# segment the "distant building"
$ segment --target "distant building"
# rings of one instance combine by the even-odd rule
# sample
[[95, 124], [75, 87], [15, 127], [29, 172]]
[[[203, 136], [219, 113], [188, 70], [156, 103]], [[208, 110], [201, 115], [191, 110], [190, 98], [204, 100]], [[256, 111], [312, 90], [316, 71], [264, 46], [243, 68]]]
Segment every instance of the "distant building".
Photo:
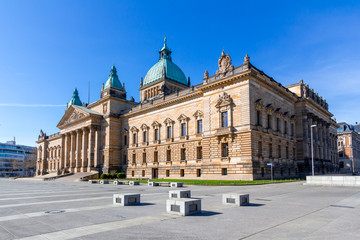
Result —
[[25, 146], [16, 144], [15, 140], [11, 141], [4, 143], [0, 143], [0, 177], [11, 177], [30, 176], [35, 174], [36, 160], [37, 151], [36, 147]]
[[219, 69], [212, 75], [206, 70], [198, 85], [192, 85], [183, 72], [173, 61], [172, 52], [165, 41], [156, 62], [140, 82], [140, 102], [136, 103], [133, 98], [127, 99], [125, 85], [120, 82], [115, 66], [111, 67], [110, 75], [101, 90], [100, 99], [87, 105], [80, 100], [76, 89], [64, 115], [57, 126], [61, 132], [48, 136], [41, 131], [38, 142], [37, 174], [98, 171], [100, 173], [126, 172], [128, 177], [179, 179], [212, 179], [235, 180], [269, 179], [271, 173], [278, 178], [288, 178], [308, 175], [311, 171], [311, 128], [313, 128], [314, 164], [316, 174], [328, 173], [338, 169], [338, 161], [336, 133], [337, 125], [325, 99], [302, 81], [286, 87], [254, 66], [250, 61], [250, 57], [246, 55], [243, 63], [236, 67], [232, 63], [230, 55], [223, 52], [217, 61]]
[[340, 122], [338, 130], [337, 128], [338, 140], [339, 167], [341, 172], [349, 172], [356, 173], [360, 172], [360, 125], [356, 123], [356, 125], [351, 125], [344, 122]]

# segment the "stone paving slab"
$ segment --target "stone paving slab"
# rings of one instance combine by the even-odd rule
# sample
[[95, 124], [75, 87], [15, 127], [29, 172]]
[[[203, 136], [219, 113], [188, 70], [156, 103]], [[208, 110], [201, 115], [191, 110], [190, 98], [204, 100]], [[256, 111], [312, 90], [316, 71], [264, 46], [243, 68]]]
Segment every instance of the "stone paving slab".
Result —
[[[144, 184], [136, 187], [107, 185], [90, 185], [86, 182], [72, 183], [54, 181], [50, 182], [27, 181], [0, 179], [0, 239], [132, 239], [297, 239], [360, 239], [360, 224], [358, 220], [360, 213], [360, 189], [353, 187], [339, 187], [305, 186], [300, 183], [285, 183], [269, 185], [245, 186], [184, 186], [184, 190], [191, 190], [192, 197], [202, 199], [202, 213], [191, 216], [183, 217], [176, 216], [166, 213], [166, 199], [168, 199], [168, 188], [150, 188]], [[139, 206], [132, 206], [121, 208], [112, 206], [112, 195], [118, 193], [123, 193], [135, 190], [141, 194], [142, 202]], [[250, 193], [250, 206], [238, 207], [227, 206], [222, 204], [222, 194], [230, 192]]]

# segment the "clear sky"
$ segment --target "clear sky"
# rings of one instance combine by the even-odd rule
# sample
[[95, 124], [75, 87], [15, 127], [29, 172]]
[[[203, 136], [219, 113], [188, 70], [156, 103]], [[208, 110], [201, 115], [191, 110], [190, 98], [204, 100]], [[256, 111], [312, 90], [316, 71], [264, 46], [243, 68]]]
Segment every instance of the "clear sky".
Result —
[[125, 83], [129, 98], [139, 99], [139, 81], [158, 60], [158, 50], [163, 46], [163, 36], [167, 36], [169, 46], [173, 52], [173, 61], [191, 78], [192, 84], [200, 84], [206, 68], [212, 76], [218, 68], [217, 61], [223, 49], [231, 55], [234, 66], [242, 65], [245, 54], [249, 54], [251, 62], [258, 68], [285, 86], [298, 82], [302, 79], [327, 100], [331, 111], [338, 121], [346, 121], [350, 123], [360, 122], [360, 87], [360, 1], [208, 1], [130, 1], [50, 0], [36, 1], [0, 0], [0, 142], [11, 140], [15, 135], [17, 143], [34, 146], [41, 129], [49, 135], [59, 131], [56, 126], [65, 112], [65, 105], [71, 98], [74, 88], [78, 88], [81, 100], [87, 103], [88, 95], [88, 83], [90, 82], [90, 103], [99, 100], [101, 87], [108, 77], [112, 64], [116, 65], [120, 80]]

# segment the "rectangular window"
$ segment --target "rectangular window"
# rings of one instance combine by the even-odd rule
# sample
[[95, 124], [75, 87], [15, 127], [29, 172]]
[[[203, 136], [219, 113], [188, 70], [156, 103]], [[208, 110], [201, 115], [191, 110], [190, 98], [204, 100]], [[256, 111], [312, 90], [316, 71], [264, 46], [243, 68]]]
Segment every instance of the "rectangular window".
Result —
[[228, 112], [222, 112], [221, 115], [221, 127], [227, 127], [228, 125]]
[[222, 171], [222, 175], [227, 175], [227, 168], [223, 168], [221, 169]]
[[267, 127], [269, 130], [271, 127], [271, 116], [272, 115], [268, 114], [267, 119], [268, 126]]
[[289, 159], [289, 150], [287, 145], [286, 148], [286, 159]]
[[146, 153], [144, 151], [143, 156], [143, 163], [146, 163]]
[[228, 143], [222, 143], [221, 148], [222, 146], [222, 157], [228, 157]]
[[278, 145], [278, 158], [281, 158], [281, 145]]
[[276, 120], [276, 130], [279, 131], [280, 131], [280, 120], [278, 117]]
[[201, 169], [197, 169], [197, 177], [201, 177]]
[[186, 150], [187, 149], [183, 148], [181, 150], [181, 160], [185, 160], [186, 158]]
[[133, 153], [132, 158], [132, 163], [135, 164], [136, 162], [136, 155], [137, 154]]
[[143, 134], [143, 142], [148, 142], [147, 137], [147, 131], [144, 131]]
[[180, 169], [180, 177], [184, 177], [185, 173], [184, 174], [184, 169]]
[[265, 171], [263, 166], [261, 169], [261, 176], [264, 177]]
[[166, 177], [169, 177], [170, 175], [170, 170], [166, 170]]
[[154, 162], [158, 162], [158, 151], [154, 151]]
[[295, 161], [296, 157], [296, 148], [293, 148], [293, 158]]
[[167, 137], [168, 139], [172, 138], [172, 128], [173, 127], [169, 126], [167, 128]]
[[186, 132], [186, 123], [182, 123], [181, 126], [181, 136], [186, 136], [187, 135]]
[[291, 124], [291, 135], [294, 136], [295, 136], [295, 131], [294, 133], [295, 128], [294, 130], [294, 124]]
[[134, 175], [134, 171], [131, 172], [132, 177], [134, 177], [135, 173]]
[[123, 164], [127, 164], [127, 156], [125, 155], [123, 155]]
[[202, 147], [200, 146], [201, 147], [197, 147], [197, 159], [202, 159]]
[[284, 134], [287, 134], [287, 121], [284, 121]]
[[203, 132], [202, 125], [202, 120], [197, 120], [197, 133], [200, 134]]
[[124, 135], [124, 145], [125, 145], [129, 144], [127, 142], [127, 135]]
[[136, 133], [134, 133], [133, 136], [133, 144], [136, 144], [137, 140], [136, 142]]
[[171, 151], [169, 148], [167, 151], [167, 161], [171, 161]]
[[269, 144], [269, 158], [272, 158], [272, 144]]
[[155, 129], [155, 141], [158, 141], [159, 139], [159, 129]]
[[145, 177], [145, 170], [142, 170], [142, 177]]
[[262, 155], [262, 142], [259, 141], [258, 144], [258, 156], [261, 157]]
[[256, 112], [257, 116], [256, 114], [257, 118], [257, 125], [262, 126], [261, 116], [261, 112], [259, 111]]

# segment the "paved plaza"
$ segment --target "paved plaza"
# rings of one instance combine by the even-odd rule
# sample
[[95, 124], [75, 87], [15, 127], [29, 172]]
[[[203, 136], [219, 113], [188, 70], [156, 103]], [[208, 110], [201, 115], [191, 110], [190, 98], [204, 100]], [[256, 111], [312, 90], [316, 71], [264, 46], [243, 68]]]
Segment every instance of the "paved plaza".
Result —
[[[36, 240], [49, 239], [328, 239], [360, 239], [360, 188], [350, 187], [339, 187], [305, 186], [302, 182], [267, 185], [239, 186], [184, 186], [183, 190], [191, 190], [192, 198], [200, 198], [202, 202], [202, 214], [183, 217], [166, 213], [166, 200], [169, 196], [170, 187], [149, 187], [144, 184], [138, 186], [89, 184], [85, 182], [62, 182], [54, 181], [48, 182], [0, 179], [0, 239], [32, 239]], [[250, 193], [250, 206], [235, 207], [222, 205], [222, 194], [231, 192]], [[114, 193], [141, 193], [141, 204], [137, 206], [116, 206], [112, 204]]]

